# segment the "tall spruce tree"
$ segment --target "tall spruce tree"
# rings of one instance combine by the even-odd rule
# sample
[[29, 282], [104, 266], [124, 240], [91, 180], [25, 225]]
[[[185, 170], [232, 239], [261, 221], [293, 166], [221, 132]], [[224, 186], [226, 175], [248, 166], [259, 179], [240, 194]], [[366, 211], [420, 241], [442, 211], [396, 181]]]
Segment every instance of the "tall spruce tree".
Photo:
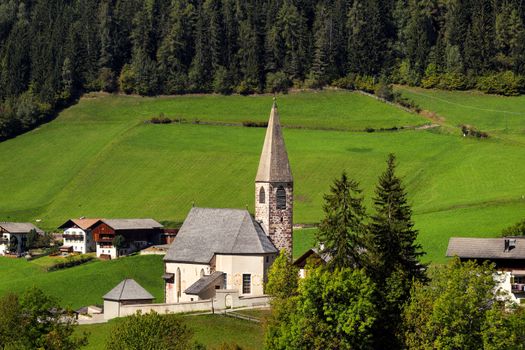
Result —
[[332, 270], [339, 268], [354, 267], [360, 267], [364, 266], [362, 251], [363, 234], [365, 229], [364, 220], [366, 216], [363, 200], [358, 184], [355, 180], [349, 179], [345, 171], [343, 172], [340, 179], [336, 179], [330, 189], [330, 193], [325, 195], [323, 209], [325, 216], [320, 225], [317, 235], [317, 240], [321, 246], [321, 253], [330, 255], [331, 259], [328, 264], [328, 268]]
[[373, 202], [375, 211], [368, 226], [367, 243], [368, 266], [369, 272], [374, 282], [384, 287], [376, 289], [377, 305], [381, 311], [376, 322], [374, 340], [377, 348], [400, 348], [401, 340], [395, 336], [400, 334], [401, 316], [402, 307], [408, 299], [413, 282], [417, 280], [425, 280], [425, 273], [419, 259], [423, 254], [421, 247], [416, 241], [418, 231], [414, 229], [411, 216], [412, 212], [407, 202], [405, 191], [400, 178], [395, 175], [396, 164], [394, 155], [390, 154], [387, 161], [387, 170], [380, 176], [376, 191], [376, 195]]

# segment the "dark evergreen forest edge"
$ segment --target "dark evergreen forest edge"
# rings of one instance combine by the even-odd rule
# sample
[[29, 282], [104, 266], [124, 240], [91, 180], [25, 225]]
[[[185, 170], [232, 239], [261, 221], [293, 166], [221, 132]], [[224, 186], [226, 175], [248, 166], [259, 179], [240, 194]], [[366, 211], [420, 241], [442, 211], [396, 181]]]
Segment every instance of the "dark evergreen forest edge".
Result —
[[397, 83], [423, 87], [461, 90], [475, 88], [488, 93], [515, 95], [525, 92], [525, 3], [515, 0], [158, 0], [0, 0], [0, 140], [17, 135], [53, 118], [58, 110], [72, 103], [85, 91], [103, 91], [145, 95], [199, 93], [245, 94], [284, 91], [290, 88], [321, 88], [328, 85], [352, 89], [377, 90], [377, 84]]

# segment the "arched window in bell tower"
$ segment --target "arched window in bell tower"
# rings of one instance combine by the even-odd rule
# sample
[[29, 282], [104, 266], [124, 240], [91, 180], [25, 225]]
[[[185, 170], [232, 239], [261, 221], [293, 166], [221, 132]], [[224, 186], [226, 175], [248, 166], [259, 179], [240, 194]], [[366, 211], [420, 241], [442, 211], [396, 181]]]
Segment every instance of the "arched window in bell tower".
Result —
[[261, 204], [265, 203], [265, 192], [264, 187], [261, 187], [259, 193], [259, 203]]
[[286, 192], [283, 186], [279, 186], [277, 189], [276, 194], [276, 208], [279, 209], [286, 209]]

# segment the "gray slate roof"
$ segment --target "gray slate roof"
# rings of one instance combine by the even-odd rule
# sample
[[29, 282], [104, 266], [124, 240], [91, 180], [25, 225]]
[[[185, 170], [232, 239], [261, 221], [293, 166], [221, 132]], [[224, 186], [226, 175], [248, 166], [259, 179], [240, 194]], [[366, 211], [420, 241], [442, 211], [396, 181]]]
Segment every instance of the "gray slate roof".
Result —
[[121, 230], [142, 229], [147, 229], [162, 228], [163, 225], [152, 219], [146, 219], [102, 219], [102, 221], [115, 230]]
[[133, 279], [126, 279], [121, 282], [103, 297], [104, 300], [120, 301], [129, 300], [153, 300], [154, 298], [150, 293], [141, 286]]
[[194, 207], [190, 211], [164, 259], [166, 261], [170, 261], [208, 264], [215, 254], [255, 254], [278, 253], [278, 251], [266, 235], [261, 227], [246, 210], [201, 208]]
[[510, 238], [516, 240], [516, 246], [508, 251], [505, 251], [505, 238], [475, 238], [453, 237], [449, 240], [447, 252], [448, 257], [457, 256], [461, 258], [482, 259], [525, 259], [525, 238]]
[[194, 295], [199, 295], [200, 293], [211, 285], [215, 283], [218, 279], [224, 279], [224, 273], [220, 271], [216, 271], [212, 273], [213, 274], [203, 276], [193, 284], [184, 291], [184, 293]]
[[45, 232], [40, 229], [31, 223], [8, 222], [0, 222], [0, 227], [3, 227], [2, 228], [10, 233], [15, 233], [19, 234], [28, 233], [33, 229], [37, 231], [38, 233], [42, 234]]
[[256, 182], [293, 182], [292, 176], [281, 127], [277, 108], [275, 100], [271, 110], [271, 112], [264, 143], [260, 159], [258, 170], [256, 177]]

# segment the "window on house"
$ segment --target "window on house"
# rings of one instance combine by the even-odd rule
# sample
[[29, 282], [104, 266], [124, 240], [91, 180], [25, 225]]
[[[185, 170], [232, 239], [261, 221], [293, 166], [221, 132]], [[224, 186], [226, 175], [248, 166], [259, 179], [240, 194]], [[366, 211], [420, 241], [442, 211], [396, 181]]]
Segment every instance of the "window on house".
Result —
[[269, 263], [269, 258], [270, 257], [266, 256], [266, 263]]
[[265, 191], [263, 187], [261, 187], [259, 193], [259, 203], [265, 203]]
[[228, 278], [227, 280], [228, 276], [227, 273], [224, 273], [224, 289], [227, 289], [227, 284]]
[[286, 209], [286, 192], [283, 186], [279, 186], [276, 192], [276, 208], [279, 209]]
[[514, 283], [519, 284], [525, 284], [525, 276], [514, 276]]
[[243, 274], [243, 284], [242, 288], [243, 294], [250, 294], [251, 292], [251, 275], [249, 274]]

